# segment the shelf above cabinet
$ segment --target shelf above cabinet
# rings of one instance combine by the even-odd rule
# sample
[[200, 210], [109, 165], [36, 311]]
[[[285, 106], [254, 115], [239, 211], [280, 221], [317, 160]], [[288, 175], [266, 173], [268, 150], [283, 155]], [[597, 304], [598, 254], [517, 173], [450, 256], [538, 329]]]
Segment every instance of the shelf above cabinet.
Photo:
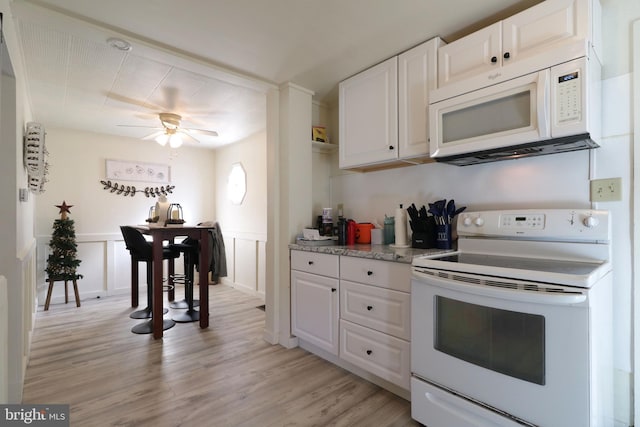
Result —
[[314, 152], [325, 153], [329, 153], [333, 152], [338, 149], [338, 145], [337, 144], [327, 143], [320, 142], [312, 140], [312, 148]]

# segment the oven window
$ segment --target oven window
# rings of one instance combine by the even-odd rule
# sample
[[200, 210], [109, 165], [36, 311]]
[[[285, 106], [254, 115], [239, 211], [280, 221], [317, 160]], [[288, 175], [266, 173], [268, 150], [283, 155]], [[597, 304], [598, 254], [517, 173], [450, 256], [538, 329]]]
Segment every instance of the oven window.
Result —
[[434, 347], [440, 351], [473, 364], [513, 377], [541, 385], [545, 385], [544, 344], [544, 316], [504, 310], [463, 302], [439, 296], [435, 296], [435, 330]]
[[442, 116], [442, 142], [446, 144], [451, 142], [509, 131], [528, 128], [532, 126], [531, 105], [531, 92], [527, 90], [503, 97], [446, 113]]

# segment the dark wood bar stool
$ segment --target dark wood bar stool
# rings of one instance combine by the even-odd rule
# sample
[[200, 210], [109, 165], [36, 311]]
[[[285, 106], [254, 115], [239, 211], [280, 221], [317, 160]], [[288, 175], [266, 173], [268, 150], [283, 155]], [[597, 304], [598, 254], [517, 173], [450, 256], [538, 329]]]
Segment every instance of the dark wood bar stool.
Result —
[[[137, 310], [130, 314], [130, 317], [135, 319], [152, 319], [152, 283], [153, 267], [152, 244], [146, 240], [140, 231], [130, 226], [120, 226], [127, 250], [131, 253], [132, 269], [132, 275], [137, 273], [137, 266], [138, 262], [146, 262], [147, 286], [147, 307], [141, 310]], [[151, 320], [132, 327], [132, 332], [140, 334], [147, 334], [153, 332], [152, 324]], [[166, 259], [170, 260], [170, 267], [174, 260], [180, 256], [179, 252], [173, 250], [168, 247], [163, 249], [162, 260]], [[175, 326], [175, 321], [168, 319], [163, 319], [163, 331]], [[137, 306], [137, 288], [135, 289], [136, 295], [135, 302]], [[163, 314], [168, 312], [168, 309], [164, 309]], [[134, 301], [132, 295], [132, 306]]]

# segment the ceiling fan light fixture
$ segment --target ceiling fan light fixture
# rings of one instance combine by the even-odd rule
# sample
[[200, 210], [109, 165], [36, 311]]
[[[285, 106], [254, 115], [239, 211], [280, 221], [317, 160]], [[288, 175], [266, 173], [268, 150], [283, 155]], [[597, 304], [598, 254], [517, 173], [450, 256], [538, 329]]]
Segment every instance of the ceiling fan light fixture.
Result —
[[162, 146], [165, 146], [169, 141], [171, 136], [169, 134], [165, 133], [163, 133], [155, 138], [155, 141]]
[[174, 133], [175, 134], [169, 136], [169, 144], [171, 148], [177, 148], [179, 147], [184, 143], [180, 134]]

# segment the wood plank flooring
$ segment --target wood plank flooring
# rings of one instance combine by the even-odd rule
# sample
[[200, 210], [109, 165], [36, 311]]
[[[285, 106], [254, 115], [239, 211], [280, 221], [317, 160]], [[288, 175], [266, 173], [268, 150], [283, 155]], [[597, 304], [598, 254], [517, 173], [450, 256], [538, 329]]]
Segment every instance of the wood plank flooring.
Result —
[[[201, 331], [197, 323], [178, 324], [166, 332], [162, 340], [154, 340], [151, 335], [136, 335], [129, 331], [138, 321], [127, 317], [131, 311], [129, 295], [124, 295], [83, 301], [79, 309], [73, 304], [53, 304], [47, 312], [38, 312], [24, 388], [23, 403], [44, 404], [70, 404], [71, 426], [314, 426], [420, 426], [410, 416], [409, 402], [299, 348], [289, 350], [277, 345], [273, 346], [262, 340], [265, 312], [256, 308], [262, 301], [225, 285], [210, 286], [210, 328]], [[177, 289], [176, 295], [181, 298], [183, 290]]]

